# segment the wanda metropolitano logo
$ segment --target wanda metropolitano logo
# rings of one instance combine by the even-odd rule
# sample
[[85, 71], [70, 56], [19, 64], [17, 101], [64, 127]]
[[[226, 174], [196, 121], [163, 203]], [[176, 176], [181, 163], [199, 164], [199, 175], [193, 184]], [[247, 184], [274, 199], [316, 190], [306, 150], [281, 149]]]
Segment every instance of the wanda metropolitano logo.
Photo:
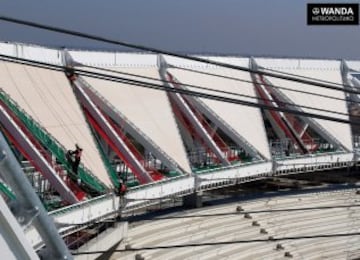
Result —
[[312, 3], [307, 4], [307, 21], [308, 25], [359, 25], [359, 4], [357, 3]]

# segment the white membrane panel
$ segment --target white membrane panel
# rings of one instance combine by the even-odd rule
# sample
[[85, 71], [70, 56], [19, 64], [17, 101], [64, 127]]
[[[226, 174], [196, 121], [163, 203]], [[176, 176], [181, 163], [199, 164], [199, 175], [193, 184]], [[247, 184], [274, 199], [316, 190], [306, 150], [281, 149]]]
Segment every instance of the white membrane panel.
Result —
[[[271, 157], [262, 116], [258, 108], [208, 99], [206, 98], [199, 99], [232, 128], [239, 135], [248, 142], [263, 156], [267, 159]], [[189, 90], [210, 94], [257, 103], [257, 99], [251, 98], [256, 96], [253, 84], [232, 79], [201, 74], [180, 69], [167, 69], [180, 83], [200, 86], [208, 88], [211, 90], [204, 90], [188, 86]], [[220, 75], [222, 76], [236, 78], [243, 80], [251, 81], [250, 73], [221, 68], [207, 68], [201, 67], [193, 69], [203, 72]], [[212, 90], [230, 92], [235, 94], [213, 92]], [[251, 96], [249, 97], [237, 96], [236, 94]]]
[[94, 139], [86, 122], [83, 114], [70, 85], [67, 79], [63, 73], [11, 63], [4, 62], [0, 62], [0, 86], [12, 99], [44, 128], [61, 144], [67, 149], [75, 149], [75, 143], [78, 143], [83, 149], [82, 163], [109, 188], [112, 185], [98, 150]]
[[[342, 113], [348, 113], [344, 92], [325, 88], [319, 87], [313, 85], [300, 83], [288, 80], [280, 79], [268, 76], [266, 78], [275, 86], [279, 86], [289, 88], [290, 90], [286, 90], [282, 89], [280, 91], [288, 97], [293, 102], [298, 105], [312, 107], [310, 108], [301, 108], [302, 111], [332, 117], [348, 120], [350, 119], [347, 115], [341, 115], [323, 111], [314, 110], [312, 108], [329, 110]], [[303, 77], [307, 77], [330, 82], [337, 84], [343, 84], [340, 69], [340, 63], [338, 60], [336, 69], [334, 66], [335, 61], [329, 61], [329, 68], [325, 69], [327, 61], [322, 61], [322, 65], [318, 68], [313, 67], [315, 62], [301, 60], [298, 67], [281, 68], [281, 69], [276, 68], [278, 75], [282, 72], [294, 74], [299, 78]], [[350, 126], [349, 124], [335, 122], [327, 120], [313, 118], [313, 120], [320, 125], [346, 148], [352, 151], [352, 140]], [[259, 66], [269, 67], [269, 60], [267, 64], [262, 64], [262, 59], [258, 59], [257, 62]], [[291, 91], [292, 90], [298, 90], [314, 93], [314, 94], [299, 93]], [[324, 95], [342, 99], [344, 100], [333, 99], [321, 96], [319, 95]], [[342, 85], [336, 85], [329, 83], [325, 83], [327, 84], [342, 88]], [[320, 61], [316, 60], [316, 65], [318, 65]]]
[[[191, 171], [184, 146], [166, 93], [162, 91], [121, 83], [117, 83], [88, 77], [84, 77], [87, 82], [108, 101], [122, 114], [124, 115], [179, 165], [187, 172]], [[106, 69], [116, 70], [116, 71], [160, 79], [157, 67], [147, 68], [130, 68], [106, 67]], [[153, 83], [160, 84], [159, 82], [142, 78], [130, 77], [130, 78]], [[128, 76], [91, 69], [94, 71], [129, 78]]]

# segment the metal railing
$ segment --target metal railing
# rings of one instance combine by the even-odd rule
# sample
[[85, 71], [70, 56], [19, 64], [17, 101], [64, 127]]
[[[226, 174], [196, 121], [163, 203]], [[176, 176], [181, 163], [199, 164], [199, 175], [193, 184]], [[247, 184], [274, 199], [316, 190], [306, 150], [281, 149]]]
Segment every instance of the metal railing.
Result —
[[[270, 148], [273, 158], [280, 159], [284, 159], [294, 157], [299, 157], [303, 155], [298, 152], [299, 149], [295, 143], [294, 145], [291, 140], [287, 138], [275, 140], [270, 140]], [[317, 138], [309, 140], [303, 140], [305, 146], [309, 148], [308, 150], [313, 151], [309, 154], [323, 154], [337, 151], [333, 144], [330, 144]], [[309, 155], [308, 153], [304, 156]]]

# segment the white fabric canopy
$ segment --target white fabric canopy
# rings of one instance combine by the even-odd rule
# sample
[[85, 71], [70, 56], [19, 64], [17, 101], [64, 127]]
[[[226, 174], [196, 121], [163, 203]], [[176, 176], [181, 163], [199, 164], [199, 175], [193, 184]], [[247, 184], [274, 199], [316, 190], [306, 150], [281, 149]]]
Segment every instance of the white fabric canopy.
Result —
[[100, 155], [93, 137], [70, 85], [67, 79], [63, 73], [17, 64], [4, 62], [0, 62], [0, 87], [23, 109], [55, 138], [61, 144], [67, 149], [75, 149], [76, 142], [83, 148], [82, 163], [96, 176], [106, 185], [110, 187], [112, 185], [107, 172]]
[[[185, 149], [166, 93], [162, 91], [140, 87], [122, 83], [118, 83], [96, 79], [88, 77], [84, 77], [87, 82], [108, 101], [120, 112], [124, 115], [171, 158], [187, 172], [191, 172]], [[144, 76], [160, 79], [160, 76], [156, 67], [144, 68], [129, 68], [105, 67], [108, 69]], [[159, 82], [148, 80], [141, 78], [132, 78], [143, 81], [151, 82], [159, 84]], [[111, 73], [117, 76], [122, 76], [122, 75]], [[104, 71], [97, 71], [100, 73], [104, 73]]]
[[[313, 85], [305, 84], [287, 80], [280, 79], [272, 77], [267, 77], [268, 80], [274, 85], [288, 88], [294, 90], [299, 90], [314, 93], [314, 95], [295, 92], [283, 89], [279, 90], [296, 104], [303, 106], [307, 106], [318, 109], [323, 109], [335, 111], [335, 112], [348, 113], [344, 92], [335, 90], [317, 87]], [[339, 84], [343, 84], [340, 69], [340, 61], [336, 70], [296, 68], [287, 69], [283, 68], [276, 70], [301, 76], [309, 77]], [[352, 141], [350, 125], [327, 120], [313, 118], [313, 120], [323, 127], [323, 128], [335, 138], [345, 147], [350, 150], [352, 150]], [[302, 111], [348, 120], [350, 118], [346, 115], [342, 115], [321, 111], [314, 110], [310, 108], [301, 108]], [[344, 100], [336, 100], [320, 96], [318, 95], [324, 95], [342, 99]], [[343, 87], [340, 85], [333, 85], [337, 87]]]
[[[267, 159], [271, 158], [269, 147], [262, 116], [258, 108], [219, 101], [203, 98], [199, 99], [204, 103], [244, 139], [248, 142], [261, 154]], [[236, 93], [234, 94], [230, 94], [213, 92], [210, 90], [204, 90], [196, 88], [188, 87], [188, 89], [200, 92], [227, 97], [235, 99], [239, 99], [257, 103], [257, 99], [250, 98], [246, 97], [238, 96], [235, 94], [247, 95], [254, 98], [256, 95], [252, 83], [241, 82], [236, 80], [218, 77], [191, 72], [180, 69], [170, 69], [168, 70], [181, 84], [190, 84], [204, 87], [216, 90]], [[228, 77], [238, 78], [244, 80], [251, 81], [250, 73], [220, 68], [204, 68], [194, 68], [197, 70], [208, 73], [216, 74]]]

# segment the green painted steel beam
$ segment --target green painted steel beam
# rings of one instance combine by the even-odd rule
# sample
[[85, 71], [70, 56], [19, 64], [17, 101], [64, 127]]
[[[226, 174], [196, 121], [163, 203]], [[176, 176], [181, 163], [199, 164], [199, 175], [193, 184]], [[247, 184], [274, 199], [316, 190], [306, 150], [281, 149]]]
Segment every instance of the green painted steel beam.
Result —
[[15, 194], [9, 189], [9, 187], [2, 182], [0, 180], [0, 190], [3, 194], [7, 195], [5, 196], [12, 200], [16, 198]]
[[79, 177], [84, 185], [89, 189], [98, 193], [102, 194], [106, 192], [106, 186], [81, 163], [78, 170], [78, 177], [72, 172], [72, 168], [66, 157], [66, 149], [59, 143], [44, 129], [23, 110], [4, 92], [0, 90], [0, 100], [5, 103], [8, 107], [21, 121], [31, 132], [41, 144], [49, 150], [54, 154], [58, 161], [60, 161], [69, 174], [71, 178], [75, 178]]

